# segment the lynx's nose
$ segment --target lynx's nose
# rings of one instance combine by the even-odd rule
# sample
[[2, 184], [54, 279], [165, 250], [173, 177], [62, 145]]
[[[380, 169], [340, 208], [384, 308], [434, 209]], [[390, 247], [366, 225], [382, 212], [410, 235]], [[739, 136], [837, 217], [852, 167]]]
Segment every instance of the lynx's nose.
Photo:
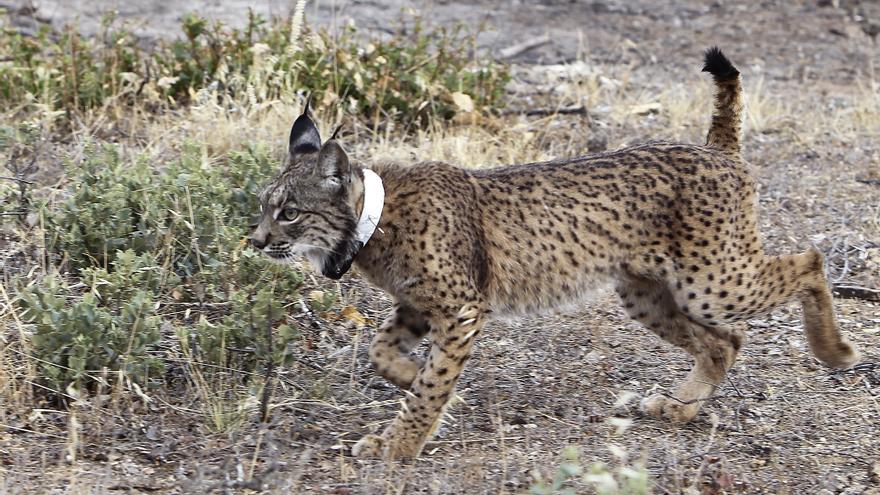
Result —
[[265, 238], [261, 239], [259, 239], [255, 236], [251, 236], [249, 239], [252, 246], [257, 249], [261, 250], [266, 247], [267, 243]]
[[269, 236], [263, 232], [263, 229], [257, 227], [249, 238], [251, 244], [255, 249], [261, 250], [266, 247], [269, 243]]

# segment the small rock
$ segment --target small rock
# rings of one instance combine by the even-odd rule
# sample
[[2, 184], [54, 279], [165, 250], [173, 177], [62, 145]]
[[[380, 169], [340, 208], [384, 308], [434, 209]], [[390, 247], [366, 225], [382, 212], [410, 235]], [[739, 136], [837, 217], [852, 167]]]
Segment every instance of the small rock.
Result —
[[607, 136], [603, 133], [599, 133], [591, 132], [587, 140], [587, 147], [588, 151], [592, 153], [597, 152], [601, 152], [606, 150], [608, 146], [608, 140]]

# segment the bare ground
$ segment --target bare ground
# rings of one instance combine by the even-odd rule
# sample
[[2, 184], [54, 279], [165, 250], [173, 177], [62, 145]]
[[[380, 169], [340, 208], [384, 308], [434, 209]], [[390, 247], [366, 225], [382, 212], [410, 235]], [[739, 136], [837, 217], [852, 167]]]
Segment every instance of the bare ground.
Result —
[[[298, 363], [280, 372], [270, 426], [260, 428], [253, 414], [232, 434], [210, 433], [185, 384], [169, 375], [167, 390], [150, 392], [151, 404], [134, 401], [122, 409], [104, 407], [95, 397], [63, 413], [47, 403], [26, 416], [7, 416], [8, 428], [0, 431], [0, 493], [204, 493], [212, 492], [318, 493], [525, 493], [536, 476], [551, 477], [566, 446], [577, 445], [583, 466], [598, 461], [621, 464], [608, 445], [621, 446], [630, 463], [645, 462], [656, 493], [880, 494], [880, 303], [837, 298], [835, 306], [842, 328], [862, 350], [865, 364], [850, 371], [833, 372], [819, 366], [806, 349], [798, 308], [788, 308], [750, 324], [749, 341], [725, 385], [692, 423], [675, 427], [640, 415], [628, 391], [642, 397], [656, 387], [667, 390], [689, 370], [687, 356], [627, 319], [614, 298], [604, 293], [578, 313], [491, 324], [485, 331], [459, 386], [461, 401], [450, 408], [447, 421], [419, 461], [390, 464], [352, 459], [346, 450], [363, 434], [380, 429], [392, 416], [402, 393], [373, 374], [365, 356], [373, 325], [361, 329], [325, 316], [295, 311], [290, 316], [306, 330]], [[577, 60], [618, 69], [635, 89], [689, 88], [699, 80], [699, 51], [712, 44], [721, 45], [741, 69], [748, 85], [763, 80], [760, 92], [783, 106], [753, 100], [753, 107], [772, 114], [746, 134], [746, 156], [754, 165], [761, 189], [761, 226], [771, 251], [795, 251], [816, 244], [828, 255], [829, 273], [838, 284], [880, 286], [880, 185], [880, 148], [875, 134], [826, 128], [836, 124], [821, 117], [840, 104], [858, 113], [861, 98], [876, 96], [878, 49], [869, 32], [878, 19], [874, 2], [829, 2], [839, 6], [818, 7], [816, 2], [643, 2], [543, 2], [539, 5], [509, 2], [441, 2], [418, 6], [438, 22], [486, 20], [490, 27], [479, 42], [493, 52], [549, 31], [553, 42], [518, 56], [511, 106], [520, 109], [572, 103], [542, 84], [543, 64]], [[509, 117], [501, 124], [541, 128], [549, 154], [578, 154], [591, 149], [583, 133], [615, 146], [659, 138], [704, 139], [704, 125], [670, 130], [668, 121], [648, 110], [614, 118], [592, 101], [589, 116]], [[409, 2], [314, 2], [309, 14], [322, 23], [353, 16], [360, 25], [380, 30]], [[390, 301], [352, 276], [337, 286], [344, 297], [374, 322], [382, 320]], [[45, 2], [52, 20], [93, 17], [94, 2]], [[156, 2], [155, 7], [119, 5], [124, 13], [170, 22], [183, 6]], [[239, 5], [191, 1], [186, 7], [235, 16]], [[80, 431], [76, 462], [67, 462], [70, 431]], [[620, 433], [614, 417], [633, 421]], [[575, 483], [578, 493], [591, 491]]]

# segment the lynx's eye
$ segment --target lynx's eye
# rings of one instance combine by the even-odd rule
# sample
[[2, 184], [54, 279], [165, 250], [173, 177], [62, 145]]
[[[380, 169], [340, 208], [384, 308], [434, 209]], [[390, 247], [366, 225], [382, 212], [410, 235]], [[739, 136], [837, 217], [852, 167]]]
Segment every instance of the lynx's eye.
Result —
[[293, 207], [289, 206], [284, 208], [279, 216], [281, 220], [292, 223], [297, 221], [300, 219], [301, 215], [300, 211]]

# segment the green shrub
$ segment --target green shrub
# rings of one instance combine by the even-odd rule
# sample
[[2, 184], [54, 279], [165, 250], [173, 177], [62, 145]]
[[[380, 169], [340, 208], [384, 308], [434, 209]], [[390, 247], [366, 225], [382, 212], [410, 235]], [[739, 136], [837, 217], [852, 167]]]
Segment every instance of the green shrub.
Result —
[[0, 226], [4, 224], [5, 217], [17, 216], [22, 221], [28, 213], [32, 197], [32, 176], [37, 171], [36, 154], [36, 149], [40, 136], [40, 129], [34, 122], [21, 122], [16, 125], [0, 125], [0, 162], [3, 167], [0, 171]]
[[9, 25], [1, 25], [0, 52], [8, 54], [6, 63], [0, 64], [0, 105], [24, 109], [49, 111], [84, 112], [110, 104], [131, 104], [144, 98], [146, 86], [162, 97], [161, 103], [187, 103], [198, 90], [210, 87], [228, 94], [244, 96], [256, 103], [308, 92], [321, 101], [340, 102], [345, 110], [378, 123], [378, 117], [390, 117], [405, 123], [427, 123], [433, 117], [450, 118], [456, 111], [450, 95], [457, 91], [471, 96], [477, 110], [499, 106], [509, 74], [504, 66], [474, 57], [472, 38], [461, 26], [425, 31], [418, 18], [404, 28], [408, 33], [385, 41], [364, 39], [353, 26], [346, 26], [339, 35], [310, 31], [303, 26], [301, 9], [289, 20], [266, 20], [250, 11], [245, 28], [237, 29], [190, 14], [181, 19], [183, 36], [169, 43], [161, 43], [149, 50], [140, 46], [135, 37], [110, 14], [104, 16], [102, 36], [87, 39], [71, 26], [56, 34], [44, 27], [33, 37], [25, 36]]
[[70, 182], [65, 200], [57, 204], [43, 204], [42, 211], [47, 229], [47, 243], [50, 251], [75, 270], [112, 265], [117, 252], [130, 250], [135, 254], [154, 253], [160, 263], [182, 277], [190, 277], [204, 269], [228, 264], [226, 258], [245, 237], [250, 218], [258, 209], [259, 182], [273, 173], [276, 166], [262, 147], [231, 154], [225, 164], [202, 163], [199, 150], [188, 147], [179, 159], [160, 173], [143, 159], [123, 160], [117, 147], [107, 146], [90, 152], [82, 163], [69, 166], [67, 172]]
[[[159, 301], [159, 314], [179, 314], [176, 303], [194, 303], [185, 307], [199, 323], [188, 329], [197, 345], [196, 359], [248, 372], [270, 363], [284, 364], [290, 357], [288, 347], [298, 333], [286, 324], [283, 306], [296, 301], [303, 276], [296, 270], [273, 262], [249, 247], [246, 237], [252, 215], [258, 211], [259, 183], [275, 171], [276, 165], [264, 148], [254, 147], [231, 153], [223, 163], [204, 163], [198, 149], [187, 146], [179, 159], [159, 172], [141, 159], [124, 160], [118, 149], [110, 146], [87, 152], [85, 161], [67, 168], [70, 184], [63, 201], [41, 205], [51, 259], [66, 265], [91, 291], [82, 298], [56, 283], [48, 290], [31, 287], [21, 292], [32, 322], [45, 322], [38, 334], [41, 344], [34, 347], [38, 358], [73, 368], [73, 375], [47, 367], [47, 377], [54, 383], [83, 377], [83, 370], [108, 365], [127, 348], [120, 348], [117, 333], [109, 332], [106, 342], [80, 328], [96, 317], [95, 329], [121, 328], [135, 301]], [[98, 348], [104, 350], [83, 368], [79, 365]], [[153, 333], [146, 333], [136, 350], [142, 350]], [[78, 301], [65, 306], [65, 297]]]
[[290, 364], [293, 355], [291, 346], [299, 336], [299, 331], [286, 323], [285, 308], [296, 296], [296, 292], [286, 292], [276, 287], [258, 288], [254, 294], [240, 291], [233, 294], [231, 300], [232, 307], [228, 314], [219, 321], [212, 323], [203, 318], [191, 333], [198, 345], [196, 357], [201, 361], [239, 370], [255, 371], [264, 366]]
[[48, 246], [51, 251], [63, 256], [66, 263], [75, 270], [95, 266], [104, 268], [112, 262], [116, 252], [130, 250], [138, 254], [153, 250], [162, 237], [160, 228], [171, 214], [152, 200], [159, 185], [158, 176], [142, 161], [132, 164], [124, 164], [118, 148], [107, 146], [89, 153], [82, 163], [67, 167], [67, 172], [70, 182], [67, 199], [58, 205], [46, 205], [43, 210], [48, 236]]
[[[306, 62], [303, 76], [307, 88], [321, 88], [321, 81], [332, 81], [325, 91], [332, 92], [332, 100], [338, 98], [349, 103], [349, 110], [378, 122], [379, 118], [389, 116], [405, 123], [428, 124], [433, 118], [450, 119], [458, 111], [450, 95], [456, 91], [470, 96], [477, 110], [500, 106], [509, 74], [503, 67], [485, 60], [478, 60], [471, 56], [471, 39], [460, 25], [450, 28], [442, 27], [429, 31], [424, 30], [418, 17], [408, 30], [410, 34], [393, 37], [388, 41], [358, 42], [358, 34], [353, 26], [349, 26], [340, 34], [337, 43], [328, 46], [330, 57], [316, 57]], [[329, 43], [325, 36], [320, 43]]]
[[161, 361], [148, 353], [159, 338], [158, 318], [154, 314], [154, 305], [148, 291], [132, 290], [130, 296], [110, 306], [102, 304], [98, 296], [91, 292], [69, 301], [70, 291], [55, 276], [48, 276], [39, 284], [32, 284], [19, 293], [19, 302], [23, 309], [24, 321], [34, 326], [31, 343], [34, 354], [38, 357], [43, 379], [55, 390], [62, 391], [71, 383], [87, 384], [105, 368], [123, 373], [135, 382], [145, 384], [151, 376], [161, 369]]
[[92, 294], [96, 295], [101, 303], [106, 306], [118, 306], [120, 302], [132, 299], [137, 293], [144, 292], [154, 297], [164, 295], [170, 289], [176, 288], [181, 281], [180, 277], [158, 265], [150, 253], [144, 253], [138, 256], [132, 249], [115, 253], [111, 269], [100, 267], [89, 267], [82, 270], [81, 277], [82, 281], [90, 287]]
[[565, 485], [582, 474], [582, 469], [579, 462], [579, 455], [576, 448], [569, 446], [563, 452], [564, 459], [559, 465], [551, 480], [538, 479], [532, 486], [530, 492], [535, 495], [573, 495], [576, 493], [573, 487], [565, 487]]
[[627, 465], [627, 453], [618, 446], [609, 443], [609, 448], [620, 463], [616, 468], [610, 468], [602, 462], [593, 463], [585, 473], [582, 467], [578, 450], [575, 446], [568, 446], [563, 452], [563, 457], [551, 480], [538, 479], [531, 487], [530, 492], [535, 495], [573, 495], [577, 492], [573, 485], [578, 482], [592, 487], [598, 495], [645, 495], [650, 493], [648, 472], [641, 464]]
[[123, 28], [113, 28], [114, 16], [108, 13], [102, 20], [103, 34], [93, 39], [85, 38], [72, 27], [67, 27], [59, 32], [52, 32], [48, 26], [42, 26], [35, 36], [29, 36], [6, 24], [0, 25], [0, 51], [8, 58], [0, 67], [0, 102], [10, 106], [49, 104], [52, 110], [78, 111], [98, 107], [111, 98], [119, 95], [132, 83], [124, 74], [143, 73], [147, 57], [137, 43], [137, 39]]

